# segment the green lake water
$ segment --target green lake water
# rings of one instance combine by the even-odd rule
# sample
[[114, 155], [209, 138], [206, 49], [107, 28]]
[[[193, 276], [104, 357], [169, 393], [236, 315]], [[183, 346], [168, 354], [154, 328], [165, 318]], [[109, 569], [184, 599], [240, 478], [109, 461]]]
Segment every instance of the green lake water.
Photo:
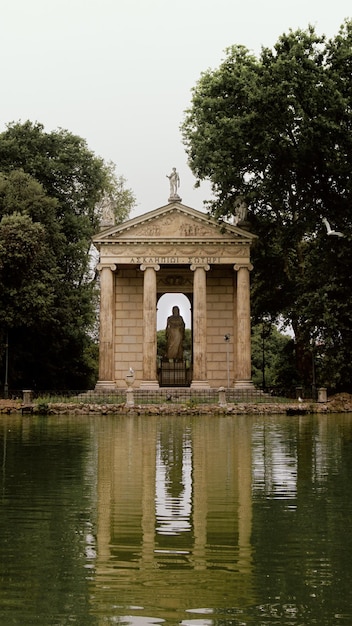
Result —
[[158, 624], [193, 626], [352, 626], [352, 414], [292, 417], [276, 416], [89, 417], [81, 416], [50, 417], [0, 416], [1, 495], [0, 500], [0, 626], [122, 625], [143, 626]]

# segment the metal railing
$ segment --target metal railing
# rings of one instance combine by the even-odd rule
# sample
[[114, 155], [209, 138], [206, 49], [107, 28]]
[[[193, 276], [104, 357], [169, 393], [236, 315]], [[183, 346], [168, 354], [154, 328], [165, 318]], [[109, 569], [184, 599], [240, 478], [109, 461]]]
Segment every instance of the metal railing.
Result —
[[[189, 406], [219, 404], [227, 403], [231, 404], [266, 403], [286, 403], [290, 398], [262, 392], [256, 388], [250, 389], [240, 389], [228, 388], [195, 390], [190, 388], [161, 388], [154, 390], [141, 389], [132, 387], [133, 401], [136, 405], [176, 404]], [[50, 404], [61, 403], [107, 405], [112, 404], [116, 405], [126, 403], [127, 395], [127, 388], [120, 388], [112, 391], [58, 390], [9, 390], [9, 399], [22, 401], [26, 401], [30, 396], [30, 401]]]

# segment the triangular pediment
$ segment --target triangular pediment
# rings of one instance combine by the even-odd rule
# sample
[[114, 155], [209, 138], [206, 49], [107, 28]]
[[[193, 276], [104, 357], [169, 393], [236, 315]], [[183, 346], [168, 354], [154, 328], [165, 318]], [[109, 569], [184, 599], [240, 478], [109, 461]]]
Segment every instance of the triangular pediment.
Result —
[[179, 202], [174, 202], [124, 222], [118, 225], [105, 229], [93, 237], [93, 241], [98, 248], [102, 244], [110, 243], [165, 242], [224, 242], [225, 241], [251, 244], [255, 236], [247, 231], [224, 222], [219, 223], [214, 219], [207, 216], [206, 214], [184, 205]]

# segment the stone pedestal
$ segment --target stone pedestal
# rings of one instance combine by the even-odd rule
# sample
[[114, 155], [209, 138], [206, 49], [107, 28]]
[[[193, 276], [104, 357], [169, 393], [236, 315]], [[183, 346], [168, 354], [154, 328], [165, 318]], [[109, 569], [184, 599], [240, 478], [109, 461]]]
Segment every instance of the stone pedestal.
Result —
[[169, 203], [180, 202], [182, 202], [182, 198], [177, 194], [173, 194], [175, 195], [169, 197], [168, 200]]
[[134, 405], [134, 399], [133, 392], [132, 388], [128, 388], [126, 391], [126, 407], [133, 407]]
[[175, 361], [172, 359], [168, 361], [163, 360], [161, 364], [160, 373], [160, 381], [162, 386], [167, 387], [185, 387], [187, 384], [187, 374], [186, 363], [184, 360], [180, 361]]
[[220, 387], [218, 390], [219, 396], [219, 406], [221, 407], [225, 407], [227, 406], [226, 397], [226, 390], [224, 387]]
[[33, 390], [23, 390], [23, 404], [26, 405], [30, 405], [32, 401]]
[[322, 403], [326, 403], [327, 401], [327, 388], [323, 387], [317, 389], [318, 394], [317, 401]]

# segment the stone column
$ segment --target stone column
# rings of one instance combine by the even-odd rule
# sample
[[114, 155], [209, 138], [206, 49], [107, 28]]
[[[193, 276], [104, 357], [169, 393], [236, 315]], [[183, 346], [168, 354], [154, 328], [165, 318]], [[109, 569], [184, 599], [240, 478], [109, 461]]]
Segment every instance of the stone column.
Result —
[[193, 373], [191, 387], [199, 389], [205, 388], [209, 388], [209, 384], [207, 380], [206, 352], [207, 342], [207, 314], [206, 291], [206, 273], [210, 268], [209, 264], [198, 265], [194, 264], [189, 267], [194, 272], [193, 289]]
[[100, 273], [100, 321], [99, 344], [99, 379], [96, 385], [96, 390], [108, 390], [115, 389], [114, 354], [115, 301], [114, 303], [115, 293], [114, 285], [115, 277], [114, 272], [118, 267], [114, 264], [98, 264], [97, 268]]
[[238, 273], [234, 272], [233, 277], [233, 292], [234, 296], [233, 301], [233, 360], [232, 364], [233, 368], [233, 380], [230, 384], [237, 380], [237, 361], [238, 335], [237, 312], [237, 301], [238, 303], [237, 294], [237, 274]]
[[157, 292], [156, 273], [161, 267], [156, 264], [151, 265], [143, 264], [139, 267], [144, 273], [143, 298], [143, 379], [140, 386], [146, 389], [155, 389], [160, 387], [157, 378], [157, 365], [156, 361], [157, 353], [157, 338], [156, 334], [157, 312], [157, 308], [156, 304], [157, 298]]
[[237, 264], [233, 266], [237, 273], [237, 309], [236, 313], [237, 329], [236, 335], [237, 343], [236, 355], [237, 355], [235, 388], [252, 388], [253, 384], [251, 380], [251, 332], [250, 309], [250, 272], [254, 267], [249, 263], [247, 264]]

